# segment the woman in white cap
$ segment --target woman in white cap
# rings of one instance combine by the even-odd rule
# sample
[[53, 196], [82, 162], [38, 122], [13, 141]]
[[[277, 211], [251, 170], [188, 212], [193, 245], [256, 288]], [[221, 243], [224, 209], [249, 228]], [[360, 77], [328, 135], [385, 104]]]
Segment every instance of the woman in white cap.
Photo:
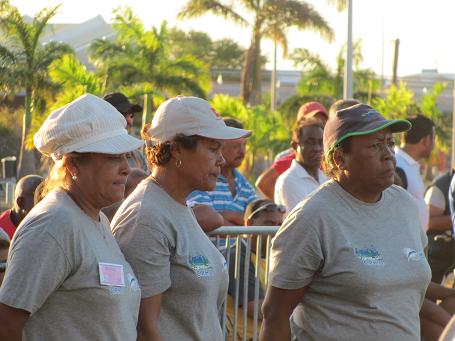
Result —
[[21, 223], [12, 242], [4, 281], [0, 291], [0, 340], [136, 340], [137, 334], [136, 328], [140, 299], [140, 289], [134, 273], [122, 254], [110, 230], [109, 222], [100, 209], [122, 199], [129, 169], [125, 153], [138, 148], [143, 142], [127, 135], [125, 118], [107, 102], [93, 95], [85, 95], [50, 114], [34, 138], [35, 145], [40, 152], [53, 158], [55, 162], [46, 183], [49, 192]]
[[215, 187], [217, 177], [224, 162], [221, 152], [223, 140], [248, 136], [250, 131], [226, 126], [218, 113], [204, 99], [178, 96], [163, 103], [158, 109], [153, 119], [150, 129], [144, 128], [142, 133], [147, 141], [146, 156], [153, 175], [143, 181], [121, 206], [112, 222], [113, 232], [126, 258], [137, 275], [141, 288], [142, 298], [138, 326], [138, 340], [204, 340], [219, 341], [224, 340], [219, 320], [219, 312], [227, 291], [228, 275], [224, 258], [203, 232], [192, 211], [186, 204], [186, 197], [194, 190], [208, 191]]

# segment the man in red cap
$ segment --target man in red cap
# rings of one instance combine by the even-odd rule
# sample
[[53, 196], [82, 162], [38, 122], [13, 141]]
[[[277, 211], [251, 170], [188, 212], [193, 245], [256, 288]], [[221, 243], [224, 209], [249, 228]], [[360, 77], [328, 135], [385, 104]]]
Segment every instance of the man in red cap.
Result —
[[[292, 147], [278, 154], [273, 164], [260, 175], [255, 185], [266, 197], [272, 200], [274, 199], [274, 191], [277, 178], [291, 166], [292, 162], [295, 158], [295, 152]], [[305, 118], [315, 118], [321, 121], [324, 125], [328, 118], [328, 113], [324, 106], [318, 102], [312, 101], [304, 104], [300, 107], [297, 114], [296, 123]]]

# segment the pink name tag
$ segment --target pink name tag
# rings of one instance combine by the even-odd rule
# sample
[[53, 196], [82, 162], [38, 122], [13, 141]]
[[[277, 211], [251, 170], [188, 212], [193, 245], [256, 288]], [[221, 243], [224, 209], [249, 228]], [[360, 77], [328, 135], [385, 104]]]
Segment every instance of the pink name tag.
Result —
[[100, 284], [108, 286], [118, 286], [123, 287], [125, 286], [124, 277], [123, 265], [119, 264], [103, 263], [99, 263]]

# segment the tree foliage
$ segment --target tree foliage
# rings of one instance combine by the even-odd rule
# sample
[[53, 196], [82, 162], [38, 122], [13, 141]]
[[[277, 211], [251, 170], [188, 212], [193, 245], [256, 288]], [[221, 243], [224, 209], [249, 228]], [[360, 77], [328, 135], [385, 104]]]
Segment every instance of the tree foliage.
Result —
[[25, 106], [22, 130], [22, 139], [18, 170], [19, 177], [35, 171], [34, 154], [26, 150], [26, 139], [31, 126], [33, 116], [38, 114], [44, 110], [44, 98], [49, 91], [55, 90], [55, 85], [50, 81], [48, 73], [48, 66], [55, 60], [60, 58], [64, 54], [73, 52], [69, 45], [53, 41], [42, 45], [40, 38], [48, 22], [57, 12], [58, 6], [51, 8], [45, 8], [38, 12], [30, 23], [24, 20], [18, 9], [10, 4], [8, 0], [0, 0], [0, 31], [2, 35], [0, 43], [0, 91], [7, 96], [13, 96], [24, 88], [25, 92]]
[[162, 23], [160, 27], [147, 30], [139, 18], [127, 7], [121, 7], [114, 10], [114, 20], [113, 27], [116, 34], [115, 40], [111, 41], [99, 39], [93, 42], [91, 46], [91, 56], [97, 67], [99, 67], [105, 82], [106, 91], [117, 91], [127, 88], [137, 96], [148, 94], [158, 94], [165, 97], [179, 94], [192, 95], [204, 97], [210, 88], [210, 76], [207, 68], [202, 61], [193, 56], [188, 55], [182, 56], [176, 56], [172, 54], [172, 48], [166, 21]]
[[[333, 32], [327, 23], [314, 8], [305, 2], [293, 0], [283, 0], [279, 1], [259, 0], [255, 1], [247, 0], [232, 1], [224, 0], [189, 0], [179, 13], [179, 18], [193, 18], [209, 13], [220, 16], [251, 28], [251, 42], [246, 54], [243, 68], [241, 90], [241, 95], [245, 103], [261, 104], [261, 42], [263, 38], [269, 38], [282, 45], [286, 52], [288, 44], [287, 37], [287, 30], [292, 27], [302, 30], [312, 30], [329, 39], [333, 38]], [[252, 20], [247, 20], [244, 11], [251, 15]]]
[[175, 57], [192, 56], [205, 63], [210, 68], [227, 68], [238, 69], [242, 67], [245, 51], [245, 49], [232, 39], [228, 38], [213, 41], [207, 33], [191, 30], [188, 33], [175, 27], [170, 29], [168, 35], [170, 42], [172, 53]]

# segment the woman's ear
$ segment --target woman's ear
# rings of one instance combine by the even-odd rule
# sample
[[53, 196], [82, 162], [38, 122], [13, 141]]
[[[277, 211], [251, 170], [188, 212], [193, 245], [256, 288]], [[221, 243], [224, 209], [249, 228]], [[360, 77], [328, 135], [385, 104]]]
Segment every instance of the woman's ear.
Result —
[[182, 149], [181, 145], [175, 142], [172, 142], [170, 152], [172, 157], [176, 160], [182, 160]]

